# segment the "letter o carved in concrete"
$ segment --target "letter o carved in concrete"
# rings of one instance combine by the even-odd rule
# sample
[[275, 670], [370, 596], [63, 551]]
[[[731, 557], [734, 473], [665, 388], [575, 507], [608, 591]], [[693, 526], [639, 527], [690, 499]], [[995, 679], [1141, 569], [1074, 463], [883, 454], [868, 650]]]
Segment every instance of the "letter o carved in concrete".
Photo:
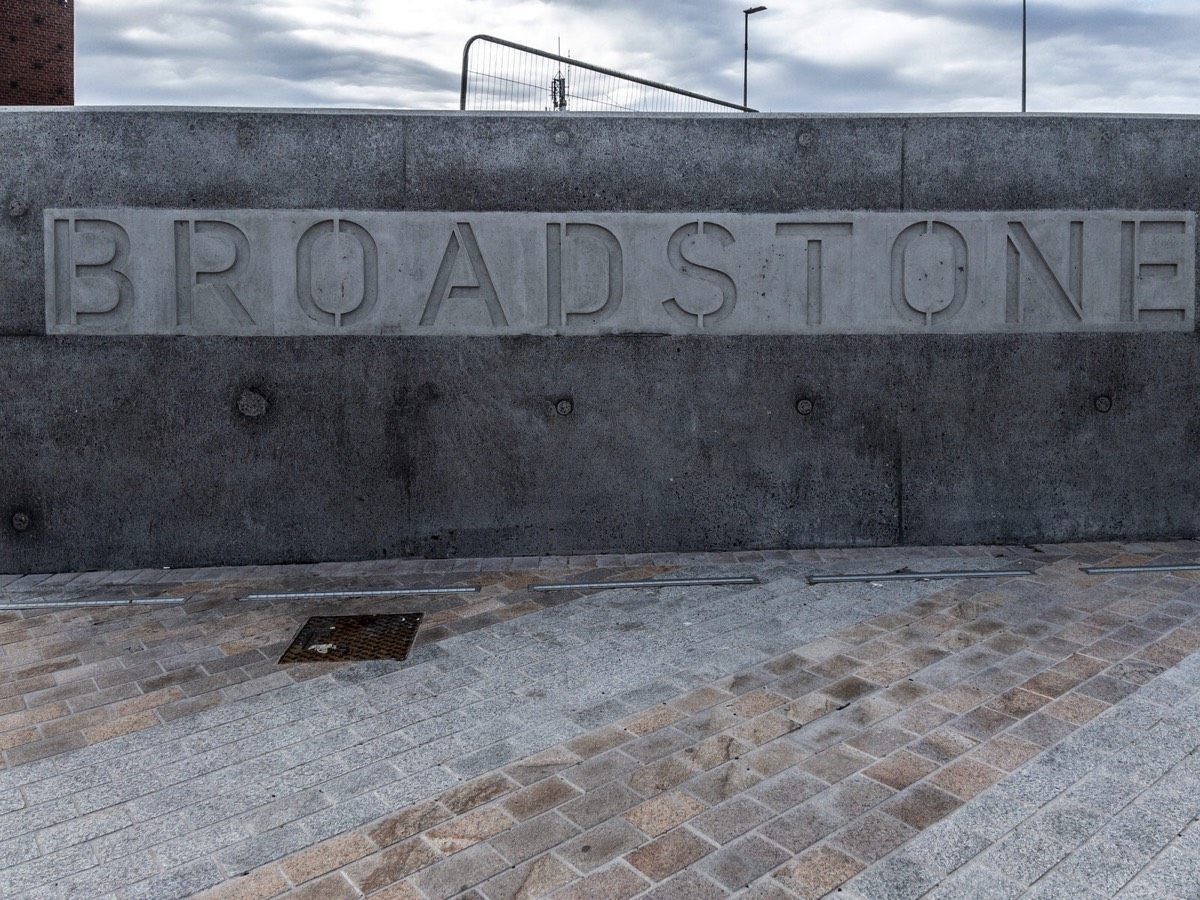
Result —
[[[371, 315], [378, 300], [378, 251], [375, 241], [367, 230], [356, 223], [347, 220], [329, 219], [315, 224], [305, 231], [297, 246], [296, 262], [297, 272], [297, 299], [304, 312], [315, 321], [339, 327], [353, 324]], [[362, 268], [362, 280], [358, 302], [351, 306], [330, 303], [328, 298], [319, 298], [314, 288], [314, 252], [322, 241], [333, 241], [334, 252], [325, 254], [330, 257], [336, 256], [337, 239], [342, 235], [347, 235], [357, 242], [361, 252]]]
[[939, 323], [956, 315], [966, 301], [967, 287], [968, 246], [961, 232], [944, 222], [932, 221], [915, 223], [900, 232], [893, 244], [891, 254], [891, 292], [894, 307], [906, 319], [923, 321], [927, 324]]

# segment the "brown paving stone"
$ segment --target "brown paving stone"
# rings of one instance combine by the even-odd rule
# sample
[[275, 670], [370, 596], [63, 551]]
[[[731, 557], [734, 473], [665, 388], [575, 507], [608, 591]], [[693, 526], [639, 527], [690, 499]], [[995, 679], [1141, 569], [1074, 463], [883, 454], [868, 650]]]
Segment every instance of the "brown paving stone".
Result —
[[366, 893], [385, 887], [427, 867], [443, 857], [422, 837], [414, 837], [351, 864], [342, 870], [359, 889]]
[[634, 735], [622, 728], [614, 725], [595, 730], [567, 742], [566, 748], [585, 760], [592, 758], [633, 739]]
[[398, 882], [371, 894], [372, 900], [427, 900], [417, 889], [406, 882]]
[[958, 714], [965, 713], [994, 698], [992, 694], [977, 687], [966, 685], [958, 685], [930, 698], [930, 702]]
[[559, 808], [559, 813], [580, 827], [588, 828], [620, 815], [642, 802], [643, 798], [620, 782], [610, 782], [588, 791], [582, 796], [565, 804]]
[[522, 789], [506, 798], [501, 805], [512, 817], [519, 821], [531, 818], [579, 796], [582, 792], [556, 775]]
[[727, 705], [739, 717], [755, 717], [788, 702], [788, 698], [770, 692], [765, 689], [759, 689], [741, 696]]
[[875, 811], [860, 817], [831, 837], [828, 844], [831, 848], [846, 853], [863, 863], [871, 863], [893, 851], [918, 834], [917, 830], [890, 815]]
[[569, 884], [578, 877], [574, 871], [552, 855], [546, 854], [494, 877], [481, 886], [484, 893], [492, 900], [530, 900], [547, 896], [557, 889]]
[[686, 828], [680, 828], [663, 835], [625, 856], [627, 862], [653, 882], [662, 881], [712, 852], [715, 848], [713, 844], [701, 838]]
[[581, 872], [588, 872], [608, 864], [616, 858], [637, 848], [645, 843], [645, 835], [622, 818], [606, 822], [559, 846], [554, 853]]
[[443, 822], [451, 817], [451, 813], [436, 801], [430, 800], [415, 804], [372, 825], [367, 832], [367, 836], [381, 848], [385, 848]]
[[1048, 702], [1048, 698], [1043, 695], [1019, 688], [1014, 688], [1007, 691], [988, 704], [987, 708], [996, 710], [1014, 718], [1021, 718], [1037, 710]]
[[1082, 725], [1110, 708], [1111, 704], [1092, 697], [1071, 693], [1051, 703], [1044, 710], [1050, 715], [1076, 725]]
[[664, 792], [680, 784], [697, 774], [698, 768], [695, 764], [677, 754], [643, 768], [631, 774], [627, 780], [629, 787], [644, 797], [650, 797]]
[[954, 730], [977, 739], [984, 739], [999, 733], [1017, 722], [1018, 718], [989, 707], [978, 708], [962, 715], [955, 719], [950, 723]]
[[360, 895], [353, 885], [341, 873], [334, 873], [294, 889], [288, 893], [289, 900], [356, 900]]
[[594, 873], [583, 878], [551, 895], [556, 900], [598, 900], [603, 897], [607, 900], [625, 900], [649, 888], [650, 884], [646, 879], [623, 864], [617, 864], [599, 872]]
[[505, 767], [505, 773], [519, 784], [527, 785], [581, 762], [580, 756], [563, 746], [552, 747]]
[[858, 677], [882, 685], [890, 685], [905, 678], [919, 670], [919, 666], [909, 661], [901, 659], [885, 659], [860, 670], [856, 673]]
[[659, 796], [645, 802], [625, 813], [624, 818], [633, 825], [652, 837], [656, 837], [672, 829], [709, 808], [705, 803], [685, 793], [674, 791]]
[[829, 847], [819, 847], [801, 855], [772, 874], [773, 878], [803, 900], [816, 900], [833, 891], [864, 868], [863, 864], [847, 855]]
[[763, 669], [778, 678], [785, 677], [813, 664], [812, 660], [798, 653], [790, 652], [773, 658], [762, 664]]
[[852, 748], [841, 745], [836, 746], [810, 757], [800, 764], [800, 768], [809, 773], [830, 783], [838, 781], [852, 773], [861, 770], [875, 761], [873, 757]]
[[752, 746], [760, 746], [797, 729], [797, 725], [783, 716], [773, 713], [760, 715], [732, 729], [732, 735]]
[[155, 711], [147, 711], [89, 727], [83, 729], [84, 736], [89, 744], [94, 744], [137, 731], [159, 725], [160, 721]]
[[914, 739], [914, 734], [885, 724], [877, 724], [866, 729], [855, 737], [845, 742], [849, 746], [875, 757], [884, 757], [893, 751], [907, 744]]
[[376, 845], [360, 832], [353, 831], [316, 844], [302, 851], [293, 854], [279, 861], [278, 866], [292, 883], [298, 885], [370, 855], [377, 850]]
[[1024, 689], [1053, 699], [1060, 696], [1075, 687], [1084, 680], [1081, 676], [1075, 676], [1053, 671], [1045, 671], [1029, 679], [1020, 686]]
[[292, 887], [277, 867], [267, 866], [234, 878], [220, 885], [196, 895], [196, 900], [265, 900], [288, 892]]
[[807, 751], [786, 742], [775, 741], [748, 752], [742, 757], [748, 766], [760, 774], [768, 777], [779, 773], [796, 765], [811, 754]]
[[71, 732], [80, 731], [91, 726], [110, 721], [113, 717], [113, 713], [108, 709], [100, 708], [44, 722], [40, 727], [42, 734], [47, 738]]
[[731, 698], [729, 693], [711, 686], [705, 686], [692, 691], [680, 697], [668, 701], [668, 705], [686, 715], [691, 715], [719, 704]]
[[758, 833], [793, 853], [799, 853], [817, 844], [844, 825], [846, 821], [814, 802], [801, 804], [759, 827]]
[[788, 718], [800, 725], [804, 725], [840, 708], [843, 704], [823, 694], [818, 693], [808, 695], [792, 701], [786, 706], [784, 711]]
[[778, 811], [782, 811], [792, 808], [800, 803], [825, 791], [828, 787], [827, 783], [797, 768], [787, 771], [780, 775], [756, 785], [747, 792], [747, 796]]
[[929, 783], [948, 791], [965, 800], [973, 797], [1005, 776], [1005, 772], [972, 758], [960, 758], [946, 766], [929, 778]]
[[505, 830], [513, 825], [513, 819], [498, 808], [481, 808], [447, 821], [426, 831], [424, 836], [437, 851], [447, 855], [457, 853]]
[[884, 629], [868, 623], [861, 623], [833, 634], [832, 637], [850, 644], [862, 644], [874, 639], [886, 633], [889, 629]]
[[969, 753], [969, 758], [977, 760], [991, 766], [1010, 772], [1040, 753], [1044, 748], [1036, 744], [1008, 734], [1002, 734], [980, 744]]
[[1141, 660], [1130, 659], [1112, 666], [1105, 674], [1118, 679], [1139, 685], [1145, 685], [1154, 678], [1166, 671], [1164, 667]]
[[31, 726], [26, 728], [0, 733], [0, 752], [24, 744], [40, 741], [41, 737], [36, 727]]
[[687, 783], [687, 789], [711, 806], [731, 798], [762, 781], [762, 777], [741, 761], [734, 761], [723, 765], [693, 779]]
[[915, 783], [938, 769], [938, 763], [904, 749], [885, 758], [863, 770], [864, 774], [895, 790], [901, 790]]
[[847, 655], [836, 654], [808, 667], [808, 671], [829, 679], [838, 679], [858, 669], [862, 666], [861, 662]]
[[905, 790], [899, 795], [884, 803], [883, 810], [918, 830], [922, 830], [940, 820], [962, 805], [962, 800], [946, 792], [926, 784], [919, 784]]
[[519, 786], [511, 779], [500, 773], [491, 773], [447, 791], [440, 796], [439, 800], [452, 814], [459, 815], [512, 792]]
[[1092, 677], [1110, 666], [1107, 661], [1082, 653], [1075, 654], [1052, 667], [1051, 671], [1064, 673], [1071, 676], [1078, 676], [1083, 680]]
[[910, 747], [915, 753], [928, 758], [938, 763], [946, 763], [976, 746], [979, 742], [976, 738], [961, 733], [951, 728], [943, 728], [930, 734]]
[[620, 721], [618, 724], [635, 735], [642, 736], [669, 725], [685, 717], [685, 713], [664, 704]]
[[14, 766], [34, 761], [86, 746], [86, 740], [80, 732], [71, 732], [56, 737], [44, 740], [22, 744], [5, 751], [5, 757], [8, 764]]
[[919, 735], [927, 734], [952, 719], [954, 714], [949, 711], [936, 706], [929, 702], [920, 702], [902, 712], [897, 718], [896, 724], [903, 729]]
[[734, 759], [752, 748], [751, 744], [738, 738], [731, 734], [722, 734], [706, 738], [693, 747], [682, 750], [679, 755], [699, 770], [706, 771]]
[[856, 676], [849, 676], [823, 688], [824, 693], [843, 703], [851, 702], [878, 690], [879, 686]]

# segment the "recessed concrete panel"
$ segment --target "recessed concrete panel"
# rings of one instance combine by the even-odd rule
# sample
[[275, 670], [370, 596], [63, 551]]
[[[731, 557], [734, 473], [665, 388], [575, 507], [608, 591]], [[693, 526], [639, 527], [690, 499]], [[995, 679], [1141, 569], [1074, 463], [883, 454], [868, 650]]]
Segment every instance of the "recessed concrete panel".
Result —
[[307, 210], [46, 210], [45, 215], [46, 327], [50, 334], [278, 335], [755, 334], [951, 333], [1191, 330], [1195, 323], [1195, 215], [1173, 211], [931, 212], [679, 213], [675, 214], [399, 213]]
[[0, 572], [364, 558], [410, 554], [443, 556], [1175, 537], [1200, 535], [1200, 342], [1195, 328], [1196, 214], [1200, 207], [1200, 118], [1036, 116], [591, 115], [79, 109], [0, 111], [0, 454]]

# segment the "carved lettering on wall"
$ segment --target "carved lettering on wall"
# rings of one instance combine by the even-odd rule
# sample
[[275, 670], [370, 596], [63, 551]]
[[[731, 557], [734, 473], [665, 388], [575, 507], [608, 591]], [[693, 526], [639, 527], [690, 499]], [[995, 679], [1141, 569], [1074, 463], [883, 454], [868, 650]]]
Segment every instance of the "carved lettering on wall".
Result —
[[392, 334], [467, 335], [653, 333], [694, 334], [934, 333], [1192, 330], [1195, 319], [1195, 213], [1166, 211], [806, 212], [801, 214], [649, 213], [471, 213], [286, 210], [65, 209], [46, 212], [46, 328], [52, 334], [216, 334], [249, 335]]

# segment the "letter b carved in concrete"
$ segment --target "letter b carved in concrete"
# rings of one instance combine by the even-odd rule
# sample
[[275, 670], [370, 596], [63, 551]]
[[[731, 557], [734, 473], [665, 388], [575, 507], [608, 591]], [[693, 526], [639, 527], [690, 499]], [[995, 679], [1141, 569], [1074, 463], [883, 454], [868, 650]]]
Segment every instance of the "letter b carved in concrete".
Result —
[[126, 318], [133, 306], [135, 293], [128, 272], [130, 249], [129, 235], [123, 227], [112, 221], [100, 219], [55, 219], [53, 223], [53, 248], [55, 320], [59, 326], [85, 325], [95, 322]]

